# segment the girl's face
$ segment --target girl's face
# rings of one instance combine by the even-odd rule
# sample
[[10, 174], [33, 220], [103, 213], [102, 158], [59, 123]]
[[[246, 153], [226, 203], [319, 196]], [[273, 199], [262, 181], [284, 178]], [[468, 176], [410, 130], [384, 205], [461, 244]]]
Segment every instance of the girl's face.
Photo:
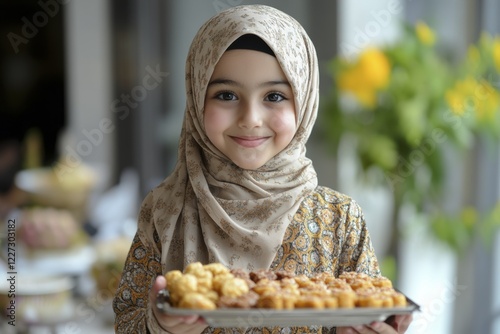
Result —
[[225, 52], [216, 66], [208, 85], [205, 99], [204, 122], [206, 133], [212, 144], [237, 165], [242, 168], [252, 170], [259, 168], [281, 151], [291, 142], [296, 130], [296, 121], [294, 99], [292, 89], [275, 57], [262, 52], [251, 50], [236, 49]]

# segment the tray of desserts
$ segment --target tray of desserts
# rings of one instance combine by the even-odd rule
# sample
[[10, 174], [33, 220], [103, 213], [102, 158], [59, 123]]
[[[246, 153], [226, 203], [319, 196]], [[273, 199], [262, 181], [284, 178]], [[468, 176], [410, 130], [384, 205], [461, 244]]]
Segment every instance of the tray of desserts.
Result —
[[191, 263], [183, 272], [176, 270], [166, 272], [167, 289], [160, 292], [157, 303], [159, 309], [170, 315], [200, 315], [211, 327], [246, 327], [345, 326], [368, 324], [374, 321], [383, 321], [392, 315], [409, 314], [419, 310], [419, 306], [402, 293], [394, 288], [391, 281], [384, 277], [371, 277], [361, 273], [347, 272], [335, 277], [328, 273], [317, 274], [310, 277], [282, 271], [259, 270], [248, 272], [237, 269], [229, 269], [219, 263], [204, 265], [200, 263]]
[[276, 326], [281, 327], [292, 327], [325, 326], [332, 327], [353, 326], [357, 325], [368, 324], [374, 321], [383, 321], [393, 315], [402, 314], [409, 314], [419, 309], [419, 306], [410, 302], [406, 307], [380, 308], [356, 308], [318, 309], [308, 308], [288, 310], [281, 310], [257, 308], [249, 309], [223, 308], [215, 310], [191, 309], [176, 308], [172, 307], [166, 302], [159, 302], [159, 308], [168, 314], [181, 316], [192, 315], [198, 315], [202, 317], [210, 327], [272, 327]]

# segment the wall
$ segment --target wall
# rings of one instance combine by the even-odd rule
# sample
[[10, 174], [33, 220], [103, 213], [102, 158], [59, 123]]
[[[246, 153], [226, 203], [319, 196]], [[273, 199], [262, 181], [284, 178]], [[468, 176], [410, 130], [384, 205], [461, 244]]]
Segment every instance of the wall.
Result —
[[66, 138], [62, 144], [61, 151], [68, 156], [62, 161], [69, 168], [77, 167], [83, 163], [91, 165], [99, 170], [100, 183], [103, 188], [108, 185], [114, 162], [114, 133], [116, 129], [111, 112], [111, 56], [108, 1], [97, 0], [70, 1], [64, 5], [65, 17], [65, 31], [67, 78], [67, 97], [68, 129]]

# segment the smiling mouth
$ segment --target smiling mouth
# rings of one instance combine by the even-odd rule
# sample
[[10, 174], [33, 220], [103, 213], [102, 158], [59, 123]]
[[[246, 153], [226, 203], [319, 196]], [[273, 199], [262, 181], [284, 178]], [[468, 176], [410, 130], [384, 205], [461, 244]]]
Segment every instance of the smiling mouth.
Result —
[[251, 148], [256, 147], [267, 141], [269, 137], [237, 137], [231, 136], [231, 137], [237, 144], [246, 148]]

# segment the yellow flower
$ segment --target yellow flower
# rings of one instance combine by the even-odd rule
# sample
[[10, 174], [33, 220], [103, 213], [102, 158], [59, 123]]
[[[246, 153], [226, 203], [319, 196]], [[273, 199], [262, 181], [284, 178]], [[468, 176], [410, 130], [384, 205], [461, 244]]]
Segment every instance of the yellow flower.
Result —
[[445, 97], [446, 101], [452, 112], [458, 115], [462, 115], [465, 111], [465, 106], [464, 102], [465, 98], [460, 92], [458, 89], [450, 89], [445, 93]]
[[376, 99], [376, 92], [374, 88], [367, 86], [363, 80], [363, 74], [357, 69], [353, 68], [343, 72], [338, 76], [337, 83], [338, 87], [341, 91], [348, 92], [354, 95], [359, 102], [363, 105], [369, 107], [373, 107], [375, 103]]
[[496, 113], [500, 105], [500, 94], [488, 81], [482, 80], [481, 82], [477, 82], [472, 99], [475, 107], [476, 117], [479, 121], [486, 122], [493, 121]]
[[445, 98], [452, 111], [453, 112], [458, 115], [464, 115], [466, 107], [469, 97], [473, 91], [475, 86], [475, 80], [472, 78], [467, 78], [461, 81], [457, 81], [453, 87], [445, 93]]
[[430, 46], [434, 44], [436, 39], [435, 35], [433, 31], [428, 25], [421, 21], [420, 21], [415, 24], [416, 33], [418, 38], [423, 44], [428, 45]]
[[493, 43], [493, 57], [494, 65], [498, 73], [499, 72], [500, 74], [500, 37], [496, 37]]
[[494, 120], [495, 114], [498, 110], [500, 106], [500, 93], [488, 82], [484, 80], [478, 81], [470, 76], [462, 81], [458, 81], [452, 89], [446, 92], [445, 99], [453, 112], [458, 115], [462, 115], [469, 110], [474, 112], [476, 119], [481, 122], [487, 122]]
[[374, 107], [376, 102], [376, 93], [388, 85], [390, 77], [390, 63], [384, 53], [377, 49], [366, 49], [359, 57], [357, 61], [339, 74], [337, 78], [337, 83], [339, 90], [352, 93], [361, 104], [367, 107]]
[[385, 88], [389, 82], [390, 74], [390, 64], [388, 59], [384, 53], [377, 49], [368, 49], [360, 55], [359, 66], [365, 76], [365, 81], [366, 79], [368, 85], [370, 85], [375, 88], [380, 89]]

